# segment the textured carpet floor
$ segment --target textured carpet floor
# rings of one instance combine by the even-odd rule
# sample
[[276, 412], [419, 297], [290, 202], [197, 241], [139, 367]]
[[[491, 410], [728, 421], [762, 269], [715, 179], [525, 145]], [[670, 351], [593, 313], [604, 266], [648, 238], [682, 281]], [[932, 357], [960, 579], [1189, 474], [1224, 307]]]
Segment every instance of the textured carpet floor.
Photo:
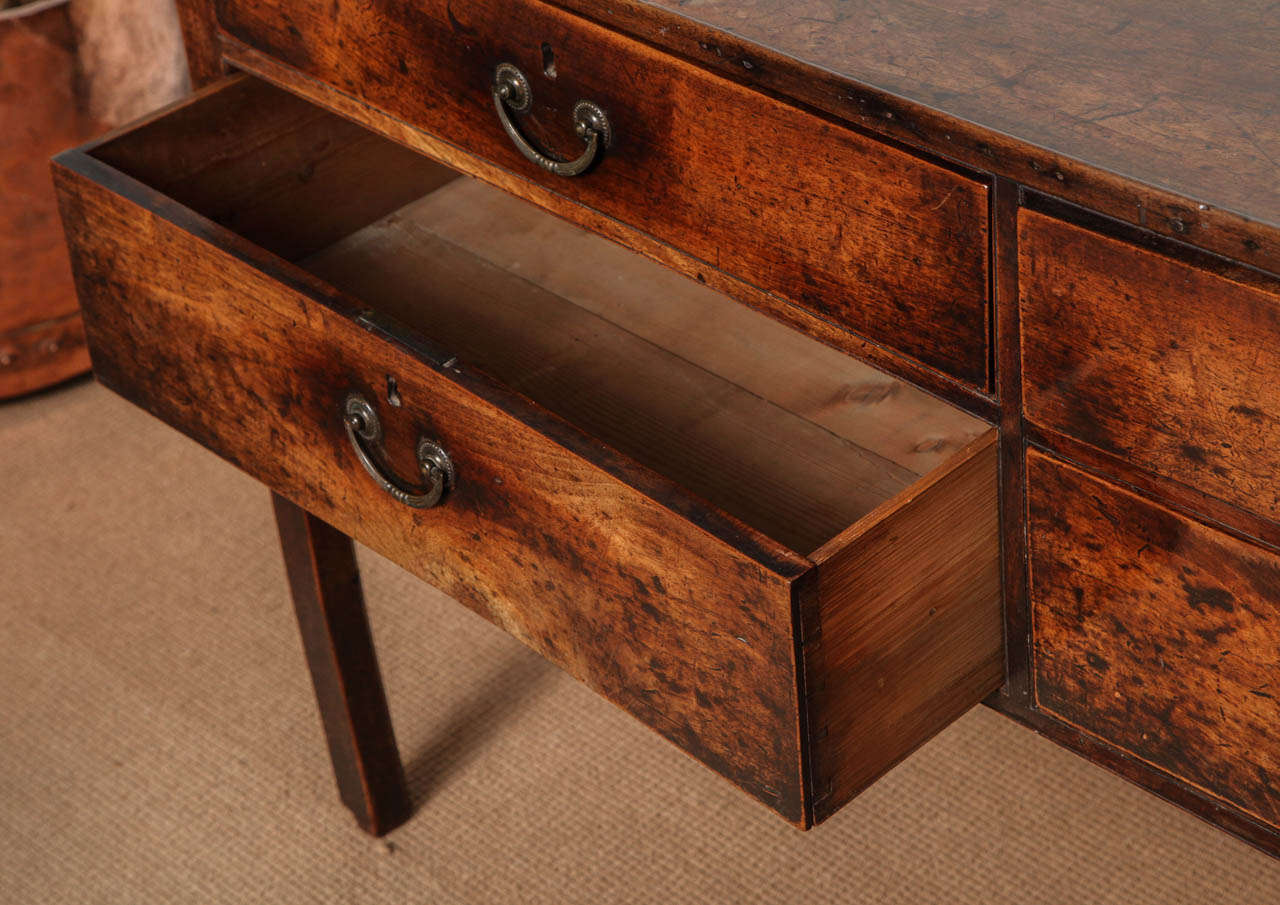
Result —
[[826, 824], [806, 835], [792, 830], [729, 785], [475, 616], [373, 555], [361, 552], [371, 615], [418, 811], [386, 844], [362, 836], [337, 801], [288, 600], [267, 493], [230, 466], [94, 385], [83, 383], [0, 408], [0, 900], [15, 903], [676, 903], [1254, 903], [1280, 902], [1280, 864], [983, 708], [975, 709]]

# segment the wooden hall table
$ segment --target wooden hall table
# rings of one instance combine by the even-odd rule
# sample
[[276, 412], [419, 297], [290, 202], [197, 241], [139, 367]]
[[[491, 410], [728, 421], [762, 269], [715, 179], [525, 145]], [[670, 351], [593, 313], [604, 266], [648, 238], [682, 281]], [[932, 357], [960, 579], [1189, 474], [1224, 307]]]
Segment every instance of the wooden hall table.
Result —
[[[407, 816], [403, 781], [358, 590], [349, 538], [360, 539], [501, 625], [799, 826], [816, 824], [979, 699], [1271, 852], [1280, 851], [1280, 689], [1279, 445], [1280, 69], [1268, 35], [1280, 12], [1257, 6], [989, 2], [952, 11], [922, 4], [542, 0], [352, 4], [191, 0], [183, 8], [193, 74], [208, 86], [192, 100], [58, 159], [54, 166], [98, 379], [262, 479], [273, 491], [300, 621], [343, 798], [372, 832]], [[628, 256], [555, 217], [639, 252]]]

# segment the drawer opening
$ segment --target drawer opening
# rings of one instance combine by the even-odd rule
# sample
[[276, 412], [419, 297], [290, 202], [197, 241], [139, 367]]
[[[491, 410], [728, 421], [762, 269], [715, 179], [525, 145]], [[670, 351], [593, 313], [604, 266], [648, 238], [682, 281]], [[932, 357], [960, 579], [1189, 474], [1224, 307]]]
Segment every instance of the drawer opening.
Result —
[[[820, 821], [999, 684], [1003, 673], [996, 432], [977, 419], [661, 266], [251, 77], [234, 77], [154, 117], [58, 159], [54, 170], [98, 379], [331, 524], [486, 616], [800, 826]], [[398, 475], [415, 474], [414, 445], [430, 432], [458, 465], [458, 481], [442, 506], [415, 510], [370, 482], [340, 415], [351, 392], [374, 396], [384, 416], [387, 466]]]
[[259, 81], [247, 77], [95, 147], [91, 155], [314, 274], [456, 355], [460, 366], [480, 369], [583, 430], [800, 554], [808, 555], [941, 464], [990, 427], [980, 420], [675, 272]]

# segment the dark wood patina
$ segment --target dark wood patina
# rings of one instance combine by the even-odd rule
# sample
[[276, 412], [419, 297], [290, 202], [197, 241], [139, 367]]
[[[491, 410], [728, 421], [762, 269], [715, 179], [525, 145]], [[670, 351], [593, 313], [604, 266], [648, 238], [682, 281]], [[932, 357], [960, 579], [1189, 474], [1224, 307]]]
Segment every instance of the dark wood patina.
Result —
[[1038, 707], [1213, 795], [1221, 797], [1260, 822], [1273, 825], [1280, 821], [1280, 631], [1280, 558], [1275, 551], [1228, 536], [1168, 508], [1034, 450], [1029, 457], [1032, 616], [1035, 626], [1035, 694]]
[[76, 310], [76, 298], [57, 219], [56, 202], [47, 178], [47, 156], [68, 145], [83, 141], [101, 127], [78, 94], [76, 45], [68, 2], [54, 2], [0, 11], [0, 198], [0, 371], [0, 399], [25, 394], [88, 371], [88, 354]]
[[[561, 334], [592, 353], [544, 385], [536, 378], [567, 353], [526, 355], [487, 317], [518, 286], [503, 282], [490, 300], [478, 294], [495, 268], [471, 265], [453, 286], [447, 267], [426, 272], [453, 311], [423, 310], [414, 326], [434, 334], [420, 340], [383, 318], [378, 287], [351, 299], [284, 258], [334, 263], [335, 251], [313, 254], [401, 203], [449, 181], [441, 167], [261, 82], [241, 77], [89, 151], [62, 154], [55, 169], [97, 375], [102, 382], [257, 477], [280, 495], [465, 602], [800, 826], [821, 819], [999, 684], [1001, 643], [994, 432], [987, 432], [920, 479], [827, 432], [759, 407], [738, 429], [721, 412], [732, 412], [729, 391], [700, 369], [646, 352], [653, 344], [575, 333], [554, 299], [526, 288], [536, 319], [555, 313]], [[424, 434], [448, 449], [460, 476], [444, 506], [411, 510], [369, 483], [343, 428], [343, 402], [355, 391], [381, 408], [391, 473], [415, 474], [409, 452]], [[867, 476], [863, 496], [823, 504], [824, 485], [845, 468]], [[691, 399], [743, 443], [693, 441]], [[621, 421], [608, 416], [610, 380], [659, 398], [652, 408], [620, 398]], [[376, 164], [398, 173], [356, 205], [334, 205], [330, 198], [355, 197]], [[290, 529], [291, 577], [323, 552]], [[315, 614], [315, 581], [294, 577], [303, 614]], [[348, 730], [352, 720], [321, 692], [327, 726]], [[335, 756], [344, 793], [360, 770], [343, 748]], [[475, 361], [513, 382], [553, 412], [472, 369]], [[811, 758], [825, 766], [822, 807], [808, 773]], [[661, 375], [674, 368], [685, 382], [665, 393]], [[753, 432], [772, 445], [749, 449]], [[251, 139], [224, 149], [228, 134]]]
[[[326, 134], [341, 151], [314, 159], [324, 178], [240, 184], [255, 169], [174, 125], [209, 113], [194, 106], [61, 164], [64, 205], [103, 380], [261, 477], [276, 490], [476, 607], [801, 825], [823, 817], [1004, 677], [989, 704], [1271, 852], [1280, 853], [1274, 698], [1277, 566], [1275, 334], [1280, 330], [1280, 72], [1269, 37], [1280, 11], [1268, 4], [994, 3], [955, 11], [915, 2], [797, 5], [768, 0], [527, 0], [498, 4], [191, 1], [184, 8], [194, 71], [204, 79], [238, 66], [411, 149], [401, 152], [284, 98], [240, 128], [271, 132], [265, 152], [285, 175], [307, 165], [311, 134]], [[602, 369], [589, 394], [569, 393], [591, 364], [565, 350], [607, 342], [614, 361], [691, 364], [670, 323], [655, 352], [580, 322], [562, 343], [500, 305], [515, 287], [414, 222], [377, 219], [424, 191], [413, 157], [422, 154], [629, 247], [840, 352], [859, 356], [998, 427], [913, 482], [894, 464], [819, 498], [803, 489], [817, 469], [748, 502], [733, 496], [743, 450], [810, 435], [772, 427], [758, 446], [735, 439], [754, 403], [710, 380], [690, 377], [684, 397], [716, 399], [725, 427], [691, 432], [711, 469], [683, 456], [649, 413], [680, 421], [676, 378], [654, 380], [652, 399]], [[351, 464], [339, 423], [322, 421], [345, 386], [378, 396], [390, 372], [411, 392], [388, 444], [407, 450], [417, 429], [460, 423], [450, 442], [515, 486], [522, 514], [493, 510], [500, 496], [460, 494], [453, 516], [397, 510]], [[506, 386], [441, 370], [428, 353], [358, 327], [353, 298], [413, 322], [413, 288], [435, 279], [435, 305], [475, 293], [499, 321], [449, 334]], [[536, 103], [517, 123], [532, 143], [568, 159], [583, 147], [569, 125], [578, 99], [601, 103], [616, 131], [596, 168], [573, 180], [550, 175], [523, 158], [498, 123], [490, 88], [494, 65], [506, 59], [529, 75]], [[610, 519], [587, 530], [520, 466], [534, 459], [555, 473], [608, 474]], [[588, 636], [521, 600], [565, 601], [592, 624], [626, 624], [608, 663], [582, 654]], [[558, 354], [548, 374], [525, 375], [519, 343], [493, 344], [498, 328]], [[305, 217], [342, 180], [381, 186], [369, 198]], [[715, 618], [745, 629], [751, 654], [706, 634]], [[211, 385], [259, 413], [251, 418], [203, 405]], [[163, 250], [110, 239], [124, 223], [163, 237]], [[206, 98], [214, 106], [263, 89], [241, 80]], [[883, 502], [850, 518], [834, 502], [870, 493]], [[829, 394], [834, 408], [878, 398], [866, 387]], [[740, 675], [709, 698], [707, 663]], [[246, 441], [237, 431], [275, 412], [274, 431]], [[693, 609], [678, 589], [696, 586], [718, 603]], [[817, 369], [801, 384], [828, 392], [834, 369]], [[173, 386], [143, 385], [143, 367], [174, 374]], [[281, 363], [273, 337], [288, 327], [297, 340]], [[674, 566], [672, 542], [707, 561]], [[448, 396], [448, 411], [421, 406], [428, 389]], [[1003, 654], [991, 615], [1003, 593]], [[813, 402], [791, 413], [829, 427]], [[175, 275], [175, 250], [199, 266]], [[726, 600], [755, 600], [750, 619]], [[989, 558], [998, 523], [1001, 559]]]
[[[535, 144], [573, 158], [582, 145], [571, 129], [574, 106], [585, 98], [610, 111], [614, 141], [588, 179], [564, 179], [535, 169], [533, 179], [592, 210], [614, 218], [694, 257], [692, 267], [715, 268], [982, 390], [987, 387], [987, 191], [981, 181], [755, 93], [612, 32], [545, 5], [497, 2], [390, 4], [257, 3], [228, 0], [217, 5], [226, 31], [246, 45], [511, 171], [530, 169], [496, 121], [490, 86], [499, 63], [513, 63], [529, 77], [534, 108], [520, 122]], [[557, 60], [554, 79], [544, 73], [543, 44]], [[402, 91], [406, 77], [423, 86], [423, 91]]]
[[1118, 237], [1025, 208], [1021, 213], [1019, 238], [1022, 362], [1028, 419], [1155, 473], [1203, 491], [1274, 521], [1280, 517], [1280, 394], [1280, 283], [1252, 269], [1165, 243], [1143, 242], [1141, 236]]
[[912, 0], [884, 4], [858, 0], [813, 4], [768, 0], [558, 0], [554, 2], [720, 71], [731, 78], [775, 91], [866, 127], [1165, 235], [1280, 272], [1280, 111], [1274, 101], [1280, 86], [1273, 36], [1280, 10], [1265, 0], [1225, 5], [1209, 0], [1164, 5], [1137, 1], [1047, 0], [1031, 4], [1010, 0], [948, 6]]
[[91, 0], [15, 0], [0, 7], [0, 400], [43, 389], [89, 371], [89, 360], [48, 168], [48, 157], [179, 95], [184, 84], [178, 33], [164, 4]]
[[287, 575], [299, 625], [304, 651], [312, 679], [341, 798], [365, 831], [381, 836], [405, 821], [412, 811], [404, 769], [395, 739], [365, 608], [354, 547], [351, 538], [275, 493], [272, 498]]

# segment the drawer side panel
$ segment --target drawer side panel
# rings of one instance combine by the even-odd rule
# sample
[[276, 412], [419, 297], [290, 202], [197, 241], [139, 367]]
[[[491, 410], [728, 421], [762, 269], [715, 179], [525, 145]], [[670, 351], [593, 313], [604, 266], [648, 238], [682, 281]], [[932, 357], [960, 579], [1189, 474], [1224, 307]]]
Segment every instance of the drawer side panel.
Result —
[[1005, 671], [997, 491], [997, 434], [992, 429], [894, 499], [867, 516], [816, 553], [820, 593], [814, 630], [806, 633], [806, 663], [812, 695], [810, 730], [814, 738], [815, 820], [824, 819], [918, 747], [1000, 686]]

